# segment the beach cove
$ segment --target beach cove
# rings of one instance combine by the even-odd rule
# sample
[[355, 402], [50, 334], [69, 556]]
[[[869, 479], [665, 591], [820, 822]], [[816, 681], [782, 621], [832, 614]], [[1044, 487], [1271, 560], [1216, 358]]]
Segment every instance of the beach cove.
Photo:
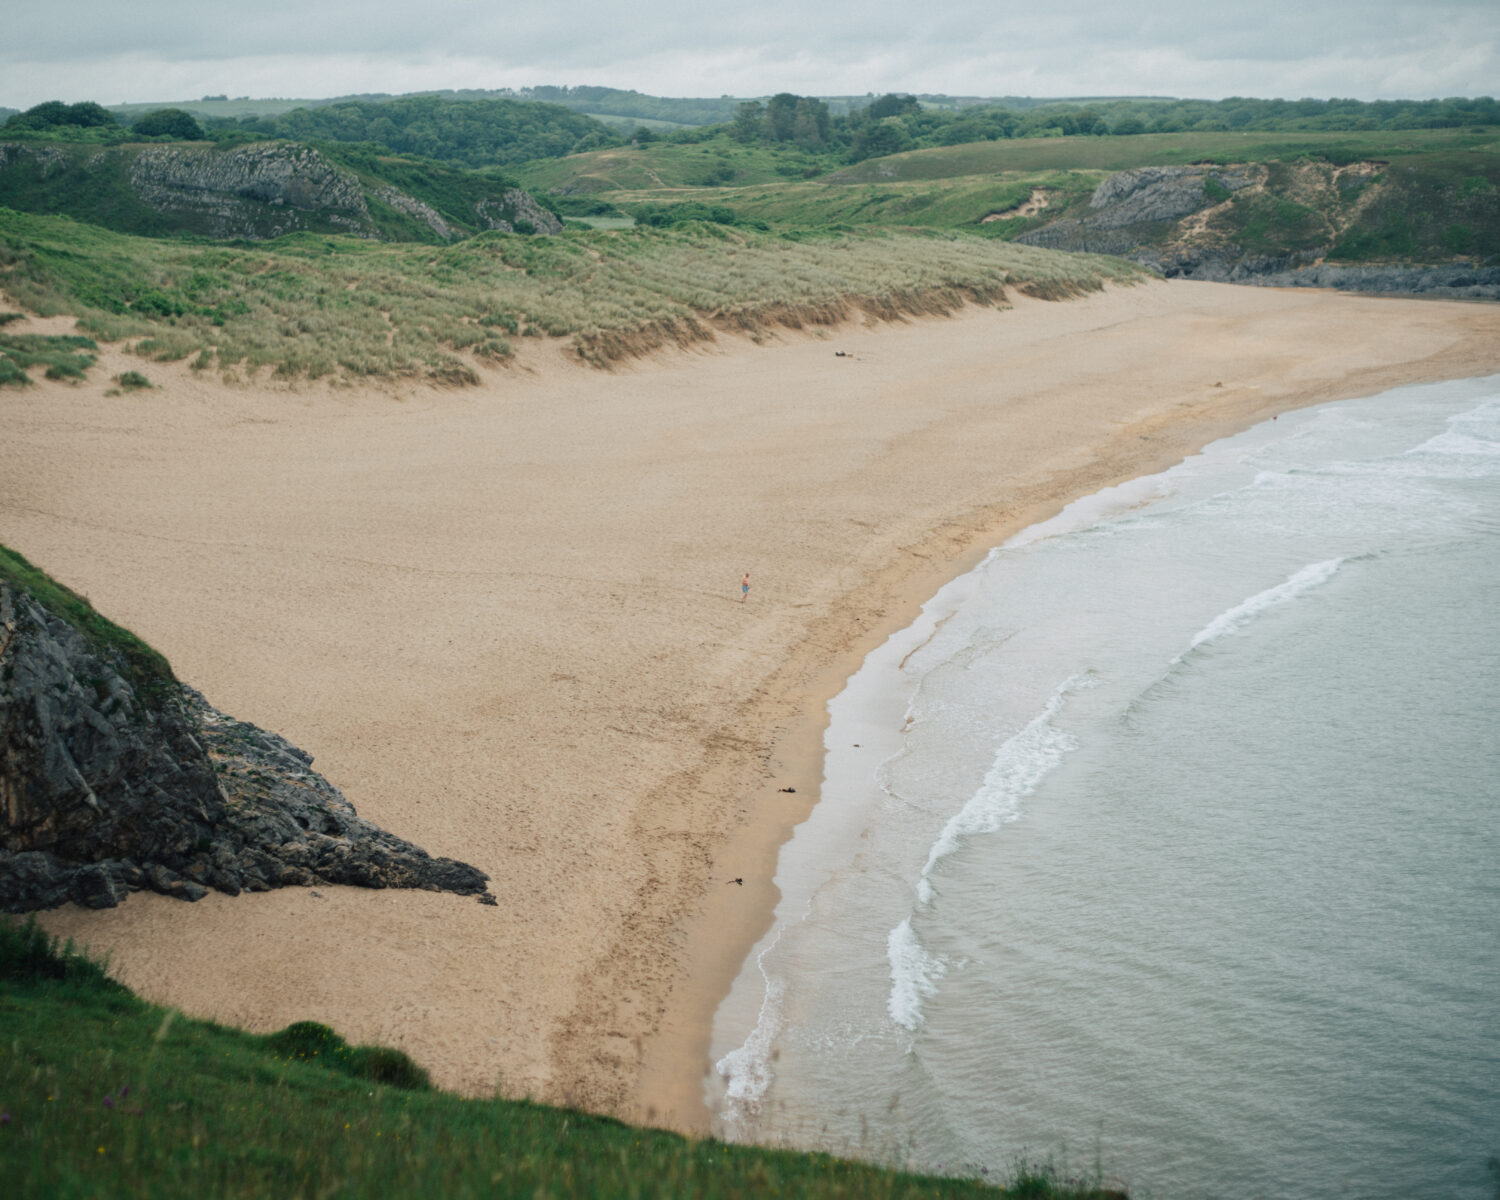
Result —
[[180, 902], [139, 894], [113, 912], [54, 911], [46, 926], [109, 953], [118, 976], [145, 997], [258, 1030], [314, 1018], [352, 1039], [402, 1046], [449, 1088], [570, 1103], [685, 1129], [705, 1129], [702, 1089], [713, 1012], [772, 916], [777, 849], [817, 799], [825, 703], [872, 648], [910, 621], [927, 598], [1012, 533], [1103, 487], [1168, 466], [1207, 443], [1288, 408], [1500, 369], [1500, 308], [1155, 282], [1056, 305], [1020, 298], [1010, 310], [786, 338], [772, 347], [727, 342], [602, 373], [535, 355], [467, 391], [349, 391], [318, 385], [232, 387], [153, 363], [154, 391], [108, 398], [103, 377], [134, 362], [109, 351], [95, 381], [1, 393], [0, 537], [160, 649], [220, 708], [293, 739], [368, 818], [435, 853], [461, 857], [491, 874], [498, 909], [439, 895], [327, 889]]

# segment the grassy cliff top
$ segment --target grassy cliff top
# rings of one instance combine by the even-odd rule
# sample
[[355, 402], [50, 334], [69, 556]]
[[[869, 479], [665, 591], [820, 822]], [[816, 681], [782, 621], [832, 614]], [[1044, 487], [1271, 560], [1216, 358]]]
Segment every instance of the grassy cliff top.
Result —
[[518, 1100], [465, 1098], [431, 1090], [420, 1070], [398, 1051], [348, 1045], [327, 1027], [304, 1022], [264, 1037], [181, 1016], [139, 1000], [92, 963], [31, 927], [0, 916], [0, 1007], [7, 1033], [0, 1047], [0, 1161], [18, 1194], [66, 1200], [105, 1195], [234, 1199], [269, 1196], [406, 1197], [803, 1197], [893, 1200], [1005, 1196], [1102, 1198], [1096, 1183], [1065, 1181], [1051, 1168], [1016, 1166], [1007, 1189], [977, 1179], [920, 1176], [831, 1155], [731, 1145], [629, 1126], [608, 1118]]
[[110, 621], [95, 610], [87, 598], [53, 579], [17, 552], [0, 543], [0, 579], [15, 589], [27, 592], [45, 609], [77, 629], [97, 651], [117, 661], [138, 690], [148, 690], [176, 681], [166, 658], [135, 635]]

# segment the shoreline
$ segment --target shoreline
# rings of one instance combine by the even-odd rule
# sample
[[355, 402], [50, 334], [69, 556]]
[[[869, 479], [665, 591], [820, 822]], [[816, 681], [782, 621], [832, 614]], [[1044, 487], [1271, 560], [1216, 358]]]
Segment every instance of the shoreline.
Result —
[[[1212, 435], [1200, 438], [1183, 430], [1183, 453], [1167, 450], [1118, 475], [1108, 475], [1005, 516], [975, 535], [957, 557], [907, 575], [895, 567], [888, 568], [890, 598], [855, 643], [814, 672], [815, 682], [801, 694], [795, 719], [776, 737], [771, 758], [797, 795], [778, 799], [763, 823], [740, 830], [726, 849], [754, 864], [758, 878], [746, 878], [746, 890], [758, 910], [751, 920], [731, 921], [729, 907], [710, 893], [706, 910], [688, 923], [688, 956], [699, 968], [680, 982], [653, 1054], [648, 1052], [634, 1092], [632, 1118], [695, 1136], [714, 1136], [719, 1117], [705, 1103], [704, 1085], [716, 1068], [711, 1048], [714, 1020], [753, 951], [773, 926], [781, 893], [773, 883], [782, 851], [820, 802], [826, 754], [824, 738], [830, 723], [829, 707], [872, 653], [915, 623], [941, 590], [976, 570], [994, 550], [1028, 529], [1052, 519], [1071, 504], [1117, 486], [1161, 473], [1211, 445], [1287, 412], [1362, 397], [1410, 384], [1439, 381], [1424, 376], [1394, 380], [1377, 387], [1333, 388], [1329, 393], [1287, 399], [1220, 426], [1209, 425]], [[724, 939], [725, 924], [732, 926], [732, 942]], [[694, 1074], [689, 1060], [696, 1055], [700, 1069]]]
[[[458, 394], [223, 386], [178, 364], [147, 367], [161, 388], [120, 400], [96, 383], [0, 393], [0, 537], [163, 652], [220, 709], [289, 737], [367, 818], [435, 854], [459, 856], [491, 874], [498, 910], [433, 895], [320, 888], [182, 903], [142, 894], [103, 914], [63, 908], [43, 917], [48, 930], [111, 952], [120, 978], [146, 998], [261, 1032], [306, 1019], [407, 1050], [451, 1091], [535, 1097], [701, 1134], [708, 1127], [701, 1088], [714, 1012], [773, 915], [778, 848], [818, 798], [826, 702], [878, 644], [1007, 536], [1108, 485], [1165, 468], [1211, 441], [1280, 411], [1419, 381], [1500, 371], [1500, 309], [1160, 281], [1054, 304], [1034, 300], [893, 326], [816, 331], [761, 348], [740, 340], [601, 373], [545, 361]], [[101, 375], [135, 361], [107, 348]], [[749, 604], [736, 595], [744, 570], [753, 571]]]

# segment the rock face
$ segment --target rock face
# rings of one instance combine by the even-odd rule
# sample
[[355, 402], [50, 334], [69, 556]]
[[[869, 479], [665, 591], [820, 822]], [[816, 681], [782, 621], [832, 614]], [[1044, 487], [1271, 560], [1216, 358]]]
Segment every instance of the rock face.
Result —
[[525, 222], [531, 226], [531, 232], [550, 236], [562, 232], [563, 224], [557, 216], [541, 206], [529, 193], [517, 188], [503, 190], [498, 200], [482, 199], [475, 204], [476, 211], [488, 229], [515, 232], [517, 222]]
[[[1357, 162], [1337, 166], [1309, 161], [1298, 163], [1141, 167], [1112, 174], [1097, 187], [1088, 202], [1047, 225], [1021, 235], [1015, 240], [1056, 249], [1124, 256], [1167, 277], [1278, 287], [1316, 287], [1364, 292], [1418, 294], [1461, 299], [1500, 299], [1500, 268], [1465, 263], [1344, 265], [1322, 261], [1342, 233], [1371, 226], [1370, 204], [1379, 197], [1383, 163]], [[1266, 240], [1265, 229], [1279, 224], [1280, 243]]]
[[332, 225], [368, 238], [377, 235], [357, 176], [334, 166], [315, 150], [297, 145], [262, 143], [219, 152], [209, 147], [160, 145], [143, 148], [131, 166], [129, 179], [137, 196], [158, 213], [179, 212], [205, 219], [211, 237], [241, 237], [246, 229], [272, 237], [307, 226], [302, 214], [319, 213]]
[[1163, 256], [1156, 265], [1165, 276], [1271, 287], [1309, 287], [1378, 294], [1426, 295], [1434, 298], [1500, 300], [1500, 267], [1458, 264], [1412, 265], [1399, 264], [1345, 265], [1315, 262], [1312, 255], [1298, 255], [1233, 258], [1227, 255], [1204, 251]]
[[146, 888], [192, 901], [211, 888], [232, 894], [292, 885], [343, 884], [487, 894], [485, 874], [459, 861], [434, 857], [363, 820], [338, 790], [311, 769], [311, 758], [281, 738], [215, 711], [199, 693], [169, 679], [143, 681], [119, 657], [89, 640], [27, 594], [0, 582], [0, 911], [26, 912], [72, 901], [95, 908], [116, 906], [131, 891]]
[[1173, 224], [1212, 207], [1224, 197], [1262, 181], [1264, 170], [1251, 164], [1231, 167], [1203, 167], [1171, 166], [1135, 168], [1110, 176], [1095, 189], [1084, 216], [1067, 217], [1017, 237], [1017, 241], [1049, 248], [1126, 256], [1149, 265], [1149, 252]]
[[393, 185], [367, 181], [311, 147], [289, 142], [266, 142], [230, 147], [185, 143], [109, 147], [13, 142], [0, 144], [0, 205], [66, 214], [112, 228], [155, 235], [185, 233], [217, 239], [264, 240], [299, 231], [346, 234], [371, 239], [411, 237], [411, 218], [441, 241], [456, 241], [486, 229], [552, 235], [562, 231], [562, 223], [523, 190], [460, 172], [458, 191], [449, 193], [442, 214], [428, 202]]

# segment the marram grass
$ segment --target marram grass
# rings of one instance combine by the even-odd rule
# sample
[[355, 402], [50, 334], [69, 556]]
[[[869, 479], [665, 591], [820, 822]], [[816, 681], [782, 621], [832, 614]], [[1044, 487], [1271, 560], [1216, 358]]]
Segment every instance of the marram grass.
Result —
[[598, 366], [663, 346], [711, 340], [716, 329], [749, 331], [953, 311], [967, 302], [997, 303], [1011, 290], [1056, 299], [1146, 277], [1124, 260], [1067, 254], [957, 234], [867, 233], [768, 234], [704, 224], [665, 229], [571, 230], [551, 239], [493, 232], [442, 248], [300, 234], [261, 246], [192, 244], [119, 235], [68, 220], [0, 210], [0, 285], [14, 301], [44, 315], [78, 314], [82, 331], [102, 341], [126, 340], [141, 357], [240, 375], [266, 370], [283, 377], [402, 378], [457, 384], [477, 382], [479, 365], [507, 362], [524, 336], [566, 339], [570, 352]]
[[92, 963], [28, 925], [0, 915], [0, 1169], [8, 1195], [66, 1200], [89, 1197], [216, 1198], [340, 1198], [593, 1197], [816, 1197], [879, 1200], [1003, 1196], [1103, 1198], [1097, 1182], [1070, 1183], [1044, 1168], [1019, 1166], [1006, 1189], [972, 1178], [921, 1176], [836, 1156], [730, 1145], [628, 1126], [612, 1119], [522, 1101], [466, 1099], [430, 1089], [419, 1069], [398, 1051], [348, 1046], [327, 1027], [304, 1022], [264, 1037], [185, 1017], [141, 1002]]

